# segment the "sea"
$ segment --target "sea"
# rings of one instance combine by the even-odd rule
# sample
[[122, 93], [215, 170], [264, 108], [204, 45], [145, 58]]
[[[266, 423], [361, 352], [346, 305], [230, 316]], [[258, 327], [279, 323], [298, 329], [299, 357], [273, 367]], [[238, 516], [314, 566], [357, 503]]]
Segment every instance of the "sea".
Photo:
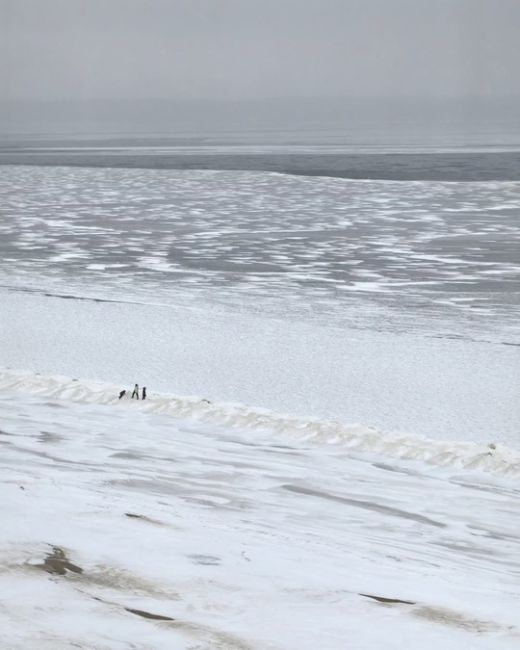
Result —
[[[10, 138], [0, 146], [0, 479], [4, 525], [0, 538], [0, 578], [10, 595], [0, 611], [6, 650], [72, 648], [301, 649], [400, 648], [407, 642], [426, 648], [516, 648], [520, 642], [518, 620], [520, 538], [515, 520], [520, 492], [520, 145], [514, 140], [339, 140], [331, 134], [307, 136], [251, 133], [239, 136], [61, 136]], [[134, 383], [147, 389], [147, 400], [130, 399]]]

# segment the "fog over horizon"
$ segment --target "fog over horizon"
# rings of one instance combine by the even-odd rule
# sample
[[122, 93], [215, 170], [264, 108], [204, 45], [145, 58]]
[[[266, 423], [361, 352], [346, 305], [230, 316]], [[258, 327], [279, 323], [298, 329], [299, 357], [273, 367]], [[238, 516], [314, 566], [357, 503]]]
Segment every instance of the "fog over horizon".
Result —
[[472, 123], [477, 128], [495, 128], [503, 134], [517, 130], [520, 107], [519, 43], [520, 2], [514, 0], [350, 0], [119, 0], [0, 0], [0, 133], [147, 132], [215, 131], [258, 129], [334, 129], [411, 124], [420, 129], [441, 131], [445, 125]]

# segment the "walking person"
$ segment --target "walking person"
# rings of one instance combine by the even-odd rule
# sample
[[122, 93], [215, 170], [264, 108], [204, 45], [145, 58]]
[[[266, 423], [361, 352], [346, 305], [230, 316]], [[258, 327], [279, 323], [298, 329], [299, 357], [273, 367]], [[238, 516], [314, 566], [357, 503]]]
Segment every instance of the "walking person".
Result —
[[132, 400], [135, 397], [138, 401], [139, 399], [139, 387], [137, 383], [136, 383], [133, 390], [131, 397]]
[[142, 390], [142, 400], [145, 400], [147, 395], [146, 391], [146, 387], [143, 387]]

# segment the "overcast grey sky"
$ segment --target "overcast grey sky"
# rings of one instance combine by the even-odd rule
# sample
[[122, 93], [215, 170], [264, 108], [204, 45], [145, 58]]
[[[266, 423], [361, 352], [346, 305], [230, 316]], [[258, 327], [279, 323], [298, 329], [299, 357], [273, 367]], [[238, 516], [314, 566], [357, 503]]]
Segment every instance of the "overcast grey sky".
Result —
[[0, 75], [3, 99], [31, 99], [210, 98], [214, 99], [301, 96], [383, 97], [388, 96], [520, 96], [520, 0], [0, 0]]

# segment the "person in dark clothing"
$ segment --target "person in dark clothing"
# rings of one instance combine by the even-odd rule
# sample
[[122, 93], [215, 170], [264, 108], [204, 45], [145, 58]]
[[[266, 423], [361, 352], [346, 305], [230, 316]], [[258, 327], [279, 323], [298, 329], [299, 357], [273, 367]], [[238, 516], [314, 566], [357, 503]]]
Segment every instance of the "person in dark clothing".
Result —
[[138, 401], [139, 399], [139, 388], [138, 384], [135, 384], [131, 397], [132, 400], [135, 397]]
[[121, 390], [119, 394], [119, 399], [120, 399], [126, 394], [126, 390], [124, 389], [125, 390]]
[[146, 391], [146, 387], [143, 387], [142, 390], [142, 400], [145, 400], [147, 395]]

